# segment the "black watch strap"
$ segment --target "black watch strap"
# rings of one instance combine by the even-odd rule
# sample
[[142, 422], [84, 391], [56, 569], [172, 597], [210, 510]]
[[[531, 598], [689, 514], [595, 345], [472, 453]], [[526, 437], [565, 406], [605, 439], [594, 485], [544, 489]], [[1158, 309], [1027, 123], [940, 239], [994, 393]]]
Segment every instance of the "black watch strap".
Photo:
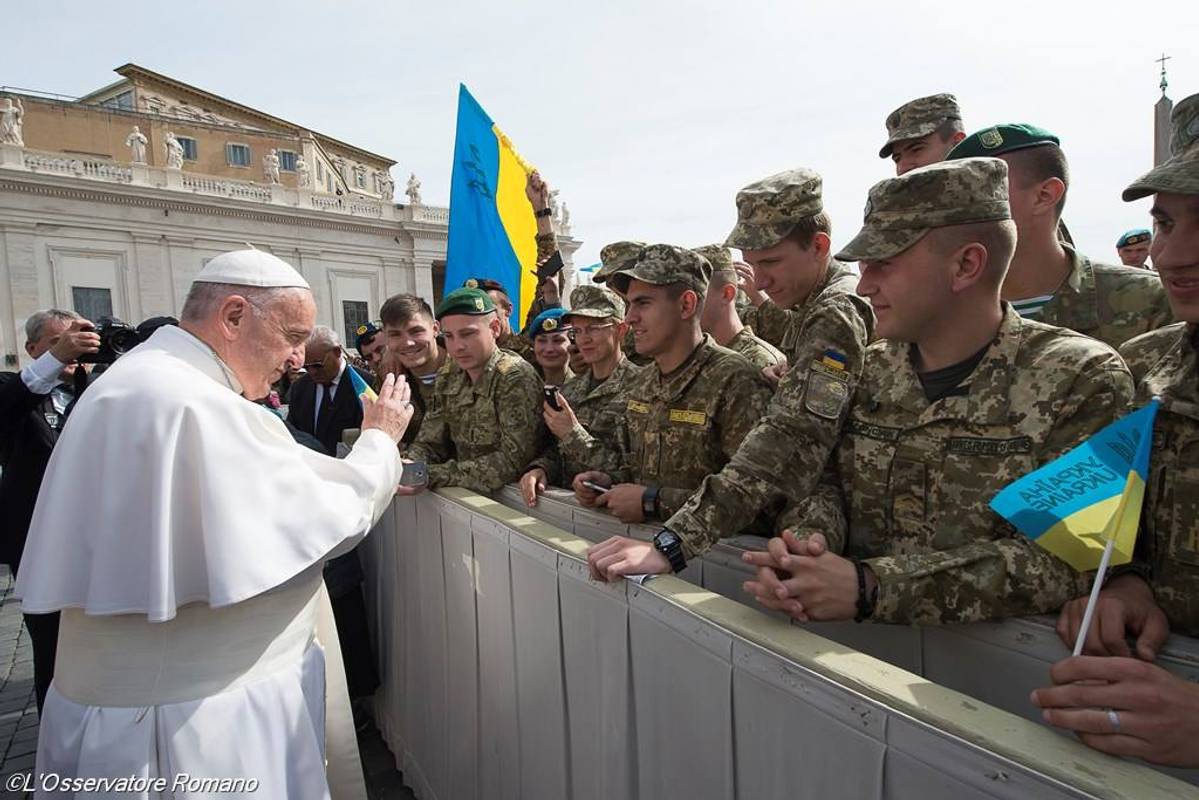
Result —
[[657, 518], [659, 509], [658, 500], [659, 489], [655, 486], [646, 486], [643, 491], [642, 500], [642, 506], [643, 516], [647, 519]]
[[535, 212], [534, 217], [541, 218], [548, 217], [552, 215], [552, 209], [548, 207], [542, 209]]
[[858, 589], [858, 593], [856, 605], [856, 614], [854, 621], [859, 623], [870, 618], [873, 614], [877, 603], [878, 589], [877, 583], [868, 594], [867, 589], [866, 574], [867, 566], [861, 561], [855, 561]]
[[677, 574], [686, 569], [686, 559], [682, 550], [682, 541], [676, 534], [668, 529], [663, 529], [656, 534], [653, 540], [654, 547], [667, 558], [673, 572]]

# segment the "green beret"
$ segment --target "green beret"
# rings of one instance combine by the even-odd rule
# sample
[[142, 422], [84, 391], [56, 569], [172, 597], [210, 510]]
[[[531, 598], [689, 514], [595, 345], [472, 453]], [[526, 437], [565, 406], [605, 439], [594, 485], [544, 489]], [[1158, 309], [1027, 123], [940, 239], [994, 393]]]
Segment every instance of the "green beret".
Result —
[[447, 316], [456, 315], [464, 315], [479, 316], [495, 311], [495, 305], [489, 294], [481, 289], [477, 288], [459, 288], [447, 294], [437, 308], [435, 316], [438, 321]]
[[956, 145], [947, 156], [947, 160], [975, 157], [994, 157], [1017, 150], [1046, 145], [1060, 145], [1060, 140], [1056, 135], [1042, 128], [1029, 124], [1017, 123], [1015, 124], [1002, 124], [975, 132]]

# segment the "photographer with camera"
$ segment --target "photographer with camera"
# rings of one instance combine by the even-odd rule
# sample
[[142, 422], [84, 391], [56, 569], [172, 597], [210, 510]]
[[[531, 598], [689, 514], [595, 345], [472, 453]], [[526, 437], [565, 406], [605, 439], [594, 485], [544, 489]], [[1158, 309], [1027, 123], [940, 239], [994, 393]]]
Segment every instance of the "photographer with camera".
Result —
[[[99, 351], [101, 342], [91, 323], [71, 311], [49, 309], [33, 313], [26, 322], [26, 353], [35, 360], [19, 372], [0, 372], [0, 502], [0, 561], [7, 564], [16, 578], [33, 510], [49, 459], [75, 397], [72, 378], [81, 367], [78, 361]], [[53, 673], [59, 621], [59, 613], [25, 614], [24, 621], [32, 642], [37, 704], [40, 713]]]

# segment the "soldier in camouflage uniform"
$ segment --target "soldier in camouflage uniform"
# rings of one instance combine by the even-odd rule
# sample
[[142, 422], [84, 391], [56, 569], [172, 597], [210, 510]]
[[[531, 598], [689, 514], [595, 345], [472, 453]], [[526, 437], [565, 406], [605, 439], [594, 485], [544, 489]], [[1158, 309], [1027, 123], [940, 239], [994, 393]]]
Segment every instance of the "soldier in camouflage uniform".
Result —
[[404, 375], [412, 391], [411, 400], [415, 413], [402, 439], [402, 445], [415, 441], [425, 417], [432, 405], [436, 379], [457, 368], [438, 341], [440, 329], [432, 310], [423, 299], [414, 295], [400, 294], [389, 298], [380, 309], [380, 313], [386, 348], [381, 361], [380, 378], [389, 373]]
[[[867, 618], [890, 623], [954, 623], [1055, 610], [1084, 585], [1081, 575], [1014, 529], [987, 505], [1003, 486], [1066, 452], [1124, 411], [1132, 395], [1132, 378], [1114, 350], [1090, 338], [1022, 318], [999, 300], [1000, 286], [1016, 240], [1008, 204], [1006, 165], [998, 159], [982, 158], [938, 163], [880, 183], [871, 189], [863, 228], [838, 256], [862, 262], [860, 290], [875, 307], [880, 341], [871, 345], [846, 429], [817, 491], [800, 503], [795, 536], [772, 540], [770, 552], [746, 556], [761, 569], [749, 587], [768, 607], [781, 608], [801, 620]], [[793, 575], [781, 585], [773, 568]], [[792, 596], [779, 600], [780, 588]]]
[[889, 114], [885, 122], [888, 138], [879, 153], [880, 158], [891, 158], [895, 164], [897, 175], [902, 175], [913, 169], [942, 161], [953, 147], [965, 137], [960, 109], [954, 95], [942, 93], [916, 99], [904, 104]]
[[623, 322], [625, 303], [614, 291], [602, 286], [586, 285], [575, 288], [570, 297], [570, 308], [564, 316], [569, 331], [579, 345], [589, 368], [587, 372], [571, 379], [561, 391], [558, 411], [546, 404], [543, 411], [547, 425], [556, 440], [531, 463], [520, 481], [522, 495], [529, 506], [536, 505], [536, 494], [548, 485], [569, 487], [575, 475], [592, 467], [608, 473], [619, 471], [628, 444], [621, 439], [623, 431], [622, 419], [627, 412], [629, 381], [641, 368], [632, 364], [622, 352], [621, 344], [626, 326]]
[[[759, 372], [741, 356], [717, 345], [699, 329], [700, 307], [712, 269], [704, 257], [684, 248], [660, 244], [646, 247], [633, 263], [615, 271], [610, 280], [626, 297], [629, 306], [625, 320], [636, 332], [638, 348], [656, 360], [630, 380], [620, 436], [629, 446], [621, 468], [610, 473], [589, 470], [575, 477], [574, 488], [581, 503], [606, 508], [626, 523], [667, 518], [694, 491], [704, 476], [723, 467], [765, 409], [771, 391]], [[588, 551], [594, 576], [607, 579], [617, 576], [627, 554], [639, 563], [649, 545], [623, 537], [613, 537]], [[601, 495], [583, 485], [584, 480], [613, 488]]]
[[535, 365], [536, 361], [532, 341], [512, 329], [510, 319], [514, 305], [507, 291], [501, 283], [489, 278], [469, 278], [463, 283], [463, 288], [483, 290], [490, 297], [495, 308], [501, 325], [501, 331], [497, 341], [500, 348], [519, 355], [531, 365]]
[[543, 442], [544, 430], [539, 412], [543, 386], [531, 365], [496, 344], [501, 328], [491, 296], [479, 289], [463, 288], [446, 295], [436, 313], [446, 339], [447, 351], [458, 367], [437, 379], [432, 403], [416, 441], [403, 452], [407, 460], [428, 462], [429, 487], [458, 486], [488, 494], [517, 479]]
[[[828, 221], [823, 215], [820, 177], [810, 170], [791, 170], [748, 186], [737, 196], [738, 221], [726, 244], [737, 247], [759, 268], [759, 277], [780, 302], [762, 304], [760, 320], [777, 314], [792, 366], [782, 380], [764, 418], [760, 419], [727, 465], [705, 479], [699, 489], [665, 524], [682, 541], [685, 558], [702, 554], [721, 537], [736, 535], [756, 514], [776, 515], [786, 501], [802, 498], [812, 491], [838, 439], [861, 371], [874, 320], [869, 304], [855, 293], [857, 278], [846, 266], [828, 257]], [[806, 241], [797, 229], [810, 231]]]
[[723, 245], [708, 245], [694, 249], [712, 264], [713, 270], [701, 314], [701, 328], [720, 345], [739, 353], [758, 369], [786, 363], [786, 358], [777, 348], [754, 335], [752, 328], [744, 324], [737, 312], [736, 301], [739, 294], [737, 273], [734, 267], [729, 249]]
[[[1193, 636], [1199, 634], [1199, 345], [1196, 332], [1199, 328], [1199, 95], [1192, 95], [1175, 106], [1172, 117], [1171, 158], [1134, 182], [1122, 195], [1127, 202], [1154, 194], [1153, 214], [1155, 231], [1151, 253], [1179, 323], [1130, 340], [1121, 350], [1138, 381], [1137, 406], [1157, 396], [1162, 404], [1157, 414], [1135, 566], [1114, 571], [1103, 587], [1084, 652], [1117, 656], [1069, 658], [1055, 665], [1050, 672], [1056, 687], [1034, 691], [1033, 701], [1044, 709], [1047, 722], [1077, 732], [1084, 743], [1113, 755], [1138, 756], [1160, 765], [1199, 767], [1199, 687], [1150, 663], [1172, 629]], [[1087, 597], [1081, 597], [1065, 606], [1058, 628], [1069, 645], [1077, 638]], [[1126, 642], [1126, 636], [1136, 640], [1132, 650]]]
[[[592, 274], [592, 282], [598, 284], [605, 284], [610, 276], [620, 267], [629, 261], [647, 245], [643, 242], [637, 241], [618, 241], [607, 245], [600, 251], [601, 267]], [[622, 350], [627, 358], [635, 365], [643, 366], [653, 361], [649, 357], [640, 355], [636, 352], [633, 332], [630, 327], [626, 333], [622, 346]]]
[[972, 134], [951, 151], [950, 159], [985, 156], [1001, 158], [1008, 163], [1014, 219], [1018, 229], [1018, 245], [1002, 295], [1025, 317], [1074, 330], [1098, 339], [1116, 348], [1132, 337], [1169, 324], [1173, 319], [1160, 281], [1150, 271], [1093, 262], [1058, 237], [1057, 230], [1069, 183], [1068, 167], [1057, 137], [1046, 130], [1027, 124], [1004, 124]]

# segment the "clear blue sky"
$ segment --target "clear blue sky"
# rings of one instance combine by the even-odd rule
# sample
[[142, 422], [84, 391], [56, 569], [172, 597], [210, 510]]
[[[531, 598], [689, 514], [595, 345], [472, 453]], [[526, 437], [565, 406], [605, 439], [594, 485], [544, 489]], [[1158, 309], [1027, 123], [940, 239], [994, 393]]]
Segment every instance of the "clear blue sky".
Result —
[[567, 202], [577, 234], [587, 242], [575, 261], [591, 264], [605, 242], [626, 237], [693, 245], [723, 239], [733, 224], [736, 189], [767, 174], [801, 164], [821, 171], [837, 244], [855, 233], [870, 184], [891, 174], [889, 163], [877, 158], [886, 113], [912, 97], [943, 91], [957, 93], [969, 130], [1004, 121], [1030, 121], [1059, 133], [1074, 173], [1065, 219], [1085, 252], [1110, 261], [1118, 233], [1146, 222], [1147, 202], [1123, 204], [1118, 192], [1151, 164], [1151, 109], [1158, 96], [1155, 57], [1167, 51], [1174, 100], [1199, 91], [1199, 16], [1193, 0], [1168, 0], [1111, 13], [1095, 2], [1008, 2], [1001, 4], [827, 2], [627, 2], [576, 4], [510, 0], [504, 3], [318, 2], [70, 3], [41, 1], [12, 12], [0, 57], [0, 84], [79, 95], [113, 81], [112, 68], [130, 61], [393, 158], [399, 190], [412, 170], [422, 179], [425, 202], [447, 204], [457, 84], [462, 80]]

